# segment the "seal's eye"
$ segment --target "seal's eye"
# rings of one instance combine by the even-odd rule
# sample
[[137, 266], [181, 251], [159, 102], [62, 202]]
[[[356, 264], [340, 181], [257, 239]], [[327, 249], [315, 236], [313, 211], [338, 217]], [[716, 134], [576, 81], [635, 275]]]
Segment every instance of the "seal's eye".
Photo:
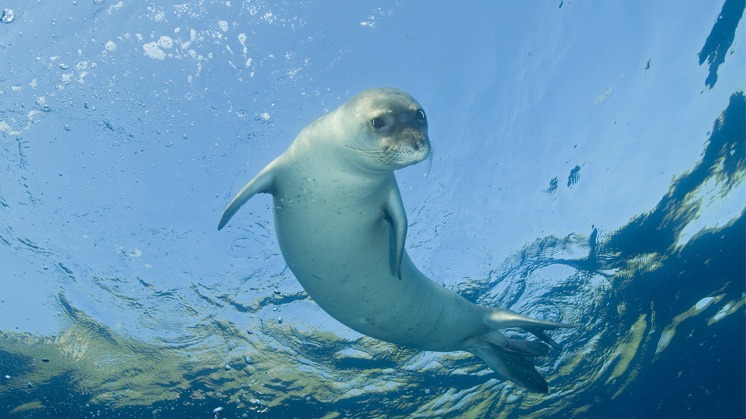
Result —
[[386, 124], [386, 122], [381, 118], [375, 117], [377, 118], [373, 118], [370, 122], [373, 128], [375, 129], [379, 129], [383, 128]]
[[424, 111], [420, 109], [420, 110], [417, 111], [415, 115], [415, 119], [419, 121], [424, 121], [426, 120], [426, 116]]

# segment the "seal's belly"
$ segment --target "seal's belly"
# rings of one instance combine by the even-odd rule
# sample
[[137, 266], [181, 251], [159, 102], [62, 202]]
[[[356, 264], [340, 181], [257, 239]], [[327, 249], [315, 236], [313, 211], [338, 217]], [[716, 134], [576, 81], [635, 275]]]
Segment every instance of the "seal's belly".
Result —
[[464, 339], [483, 332], [480, 309], [456, 294], [434, 283], [419, 272], [405, 253], [403, 262], [401, 280], [392, 274], [392, 229], [380, 212], [360, 210], [371, 206], [358, 206], [355, 212], [298, 202], [288, 205], [287, 201], [275, 207], [275, 222], [279, 244], [286, 262], [306, 291], [322, 308], [339, 321], [361, 333], [391, 342], [432, 350], [460, 350]]

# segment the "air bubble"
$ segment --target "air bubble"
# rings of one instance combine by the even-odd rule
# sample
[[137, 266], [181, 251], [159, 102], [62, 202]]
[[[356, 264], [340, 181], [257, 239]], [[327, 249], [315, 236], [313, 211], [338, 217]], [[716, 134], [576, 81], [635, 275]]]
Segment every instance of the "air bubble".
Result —
[[13, 10], [11, 9], [5, 9], [2, 11], [2, 15], [0, 18], [0, 22], [8, 24], [12, 23], [15, 19], [15, 15]]
[[161, 48], [169, 49], [173, 47], [174, 42], [172, 38], [168, 36], [161, 36], [158, 41], [158, 46], [163, 47]]
[[599, 105], [607, 101], [613, 94], [613, 89], [609, 87], [609, 88], [606, 89], [599, 95], [594, 99], [594, 104]]

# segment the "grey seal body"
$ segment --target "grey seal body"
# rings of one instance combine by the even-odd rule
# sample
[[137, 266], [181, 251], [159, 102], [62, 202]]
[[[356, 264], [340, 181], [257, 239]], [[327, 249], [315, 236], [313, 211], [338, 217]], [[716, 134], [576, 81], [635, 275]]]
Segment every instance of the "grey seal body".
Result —
[[256, 193], [269, 193], [273, 196], [276, 233], [286, 263], [307, 292], [331, 316], [360, 333], [390, 342], [430, 351], [469, 351], [480, 357], [501, 376], [537, 392], [547, 392], [547, 384], [534, 368], [531, 357], [546, 355], [549, 348], [539, 341], [508, 339], [499, 328], [522, 327], [553, 347], [558, 345], [543, 331], [570, 325], [523, 317], [512, 311], [478, 306], [427, 278], [411, 261], [404, 248], [407, 220], [393, 171], [424, 160], [431, 153], [425, 113], [413, 97], [400, 90], [380, 88], [363, 91], [334, 111], [318, 119], [302, 130], [287, 150], [268, 165], [238, 193], [225, 210], [218, 228], [222, 228], [243, 204]]

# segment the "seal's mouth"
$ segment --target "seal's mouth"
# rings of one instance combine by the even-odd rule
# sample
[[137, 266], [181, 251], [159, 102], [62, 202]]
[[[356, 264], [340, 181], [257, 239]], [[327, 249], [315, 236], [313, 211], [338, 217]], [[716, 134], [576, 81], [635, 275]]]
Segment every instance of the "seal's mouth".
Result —
[[431, 146], [427, 134], [420, 131], [398, 137], [394, 143], [382, 145], [383, 153], [381, 157], [381, 161], [389, 165], [399, 168], [418, 163], [428, 158], [431, 152]]

